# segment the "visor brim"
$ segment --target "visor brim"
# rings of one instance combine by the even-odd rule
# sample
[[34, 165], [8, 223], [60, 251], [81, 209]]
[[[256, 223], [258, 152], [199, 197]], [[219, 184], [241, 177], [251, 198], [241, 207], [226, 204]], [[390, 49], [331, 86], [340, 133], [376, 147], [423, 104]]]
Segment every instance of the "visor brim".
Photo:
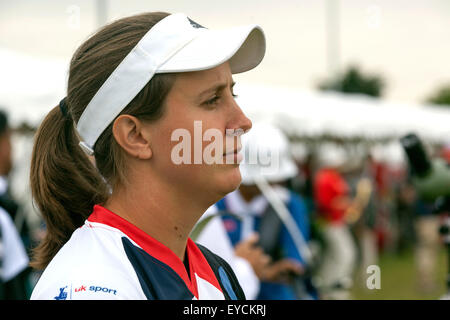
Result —
[[251, 25], [221, 30], [213, 30], [205, 29], [196, 37], [159, 67], [156, 73], [172, 73], [198, 71], [210, 69], [229, 61], [232, 74], [244, 72], [255, 68], [263, 59], [265, 52], [265, 38], [262, 30], [259, 26]]

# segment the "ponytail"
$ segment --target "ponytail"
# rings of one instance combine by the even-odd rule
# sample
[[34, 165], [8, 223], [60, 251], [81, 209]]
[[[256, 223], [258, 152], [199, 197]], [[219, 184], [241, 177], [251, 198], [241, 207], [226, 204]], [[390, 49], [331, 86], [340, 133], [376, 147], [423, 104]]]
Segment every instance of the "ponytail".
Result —
[[[79, 139], [74, 125], [78, 120], [91, 99], [113, 71], [151, 27], [169, 14], [161, 12], [146, 13], [120, 19], [102, 28], [78, 48], [71, 60], [65, 108], [55, 107], [46, 117], [37, 131], [33, 150], [30, 177], [31, 189], [34, 200], [46, 223], [47, 231], [45, 238], [34, 251], [32, 266], [39, 269], [44, 269], [61, 247], [67, 242], [74, 230], [81, 226], [92, 211], [94, 204], [104, 204], [109, 196], [109, 191], [125, 183], [126, 167], [122, 150], [113, 137], [111, 124], [101, 135], [94, 146], [95, 166], [78, 145]], [[165, 99], [174, 82], [175, 74], [159, 74], [154, 76], [120, 114], [129, 114], [148, 121], [156, 121], [163, 115]]]
[[32, 157], [30, 175], [31, 189], [34, 201], [42, 215], [47, 227], [47, 231], [44, 239], [34, 251], [31, 266], [38, 269], [44, 269], [61, 247], [67, 242], [74, 230], [81, 226], [92, 211], [94, 204], [103, 203], [107, 198], [107, 186], [100, 174], [78, 145], [78, 141], [71, 116], [63, 116], [59, 107], [55, 107], [46, 117], [40, 126], [36, 134]]

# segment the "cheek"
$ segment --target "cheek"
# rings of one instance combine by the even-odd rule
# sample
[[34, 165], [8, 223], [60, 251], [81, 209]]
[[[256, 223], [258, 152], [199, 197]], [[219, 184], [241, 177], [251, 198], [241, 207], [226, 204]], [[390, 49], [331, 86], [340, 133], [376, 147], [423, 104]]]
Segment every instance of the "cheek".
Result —
[[174, 163], [180, 163], [181, 159], [183, 163], [200, 165], [204, 163], [211, 163], [211, 159], [204, 159], [212, 154], [215, 157], [220, 157], [226, 149], [228, 147], [236, 146], [236, 143], [226, 137], [224, 126], [220, 121], [212, 121], [207, 119], [199, 120], [189, 120], [185, 119], [184, 121], [179, 121], [174, 125], [163, 128], [159, 131], [158, 146], [162, 153], [166, 158], [170, 158]]
[[[168, 180], [175, 185], [200, 192], [210, 192], [223, 195], [234, 190], [238, 187], [241, 181], [241, 177], [238, 165], [220, 164], [215, 163], [209, 164], [205, 161], [205, 156], [209, 152], [204, 152], [206, 147], [212, 142], [208, 141], [194, 141], [195, 132], [184, 131], [187, 135], [175, 141], [160, 141], [156, 150], [154, 150], [153, 159], [156, 169]], [[220, 158], [224, 150], [218, 150]]]
[[152, 149], [153, 153], [152, 160], [156, 170], [174, 185], [204, 193], [225, 194], [232, 191], [238, 187], [241, 181], [238, 165], [231, 165], [209, 164], [205, 163], [204, 155], [209, 154], [206, 148], [213, 142], [207, 139], [208, 133], [207, 131], [211, 129], [220, 134], [219, 138], [223, 141], [221, 150], [217, 149], [220, 157], [228, 146], [229, 142], [225, 136], [226, 118], [218, 112], [193, 107], [189, 108], [178, 106], [178, 113], [171, 109], [161, 121], [152, 130]]

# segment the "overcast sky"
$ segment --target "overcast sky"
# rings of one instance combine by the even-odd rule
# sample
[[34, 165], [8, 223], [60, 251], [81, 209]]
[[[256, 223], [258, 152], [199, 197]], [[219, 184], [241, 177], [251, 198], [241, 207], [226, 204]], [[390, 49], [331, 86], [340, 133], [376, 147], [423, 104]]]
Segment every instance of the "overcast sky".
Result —
[[[337, 66], [343, 69], [351, 63], [359, 64], [364, 70], [381, 74], [387, 79], [386, 99], [393, 101], [420, 102], [436, 87], [450, 81], [450, 0], [341, 0], [337, 1], [339, 28], [334, 34], [338, 36]], [[229, 0], [225, 1], [207, 0], [184, 1], [180, 0], [107, 0], [107, 21], [145, 11], [185, 12], [194, 20], [209, 28], [216, 28], [253, 23], [261, 25], [267, 36], [267, 53], [263, 62], [256, 70], [234, 77], [238, 81], [279, 85], [314, 90], [318, 81], [329, 74], [327, 55], [326, 10], [327, 4], [333, 0]], [[0, 0], [0, 47], [13, 49], [41, 57], [52, 57], [69, 61], [73, 52], [98, 26], [96, 2], [92, 0]]]

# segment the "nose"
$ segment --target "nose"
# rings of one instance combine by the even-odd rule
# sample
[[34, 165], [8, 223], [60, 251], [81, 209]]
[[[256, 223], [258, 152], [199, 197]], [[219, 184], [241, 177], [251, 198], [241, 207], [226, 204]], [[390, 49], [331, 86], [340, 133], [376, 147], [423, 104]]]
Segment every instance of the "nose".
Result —
[[252, 126], [252, 122], [244, 113], [236, 101], [233, 101], [233, 105], [232, 107], [233, 111], [232, 116], [229, 123], [228, 128], [236, 130], [243, 131], [244, 133], [250, 130]]

